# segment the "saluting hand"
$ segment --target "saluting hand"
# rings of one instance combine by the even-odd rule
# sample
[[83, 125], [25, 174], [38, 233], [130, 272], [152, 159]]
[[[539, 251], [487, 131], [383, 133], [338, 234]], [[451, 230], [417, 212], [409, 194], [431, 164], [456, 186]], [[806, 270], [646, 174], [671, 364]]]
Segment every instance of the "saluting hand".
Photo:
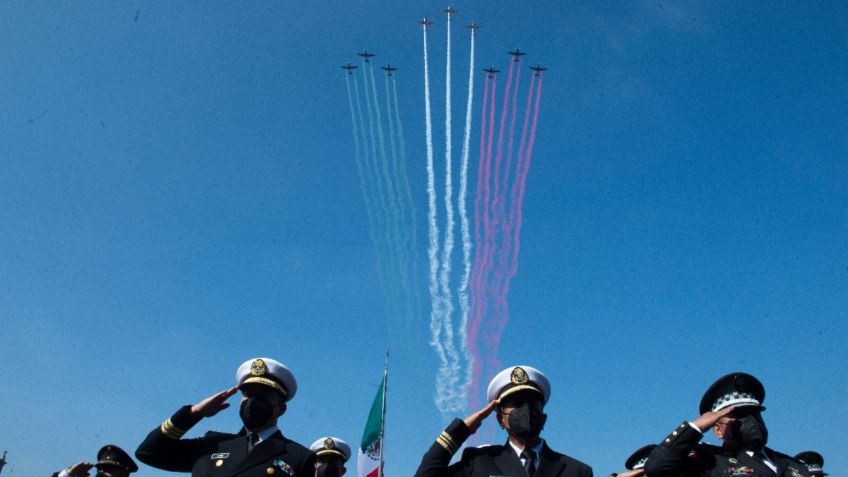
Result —
[[215, 415], [222, 410], [230, 407], [230, 403], [225, 401], [238, 391], [238, 386], [233, 386], [233, 387], [210, 396], [191, 407], [192, 414], [204, 417], [210, 417]]
[[735, 410], [737, 406], [731, 406], [722, 409], [716, 412], [708, 411], [692, 422], [693, 424], [699, 428], [703, 432], [705, 432], [714, 426], [721, 418], [729, 416]]
[[469, 429], [472, 434], [479, 428], [483, 420], [495, 409], [498, 404], [498, 400], [491, 400], [485, 407], [464, 419], [464, 423]]
[[89, 462], [80, 462], [72, 466], [67, 469], [67, 473], [72, 476], [77, 477], [86, 477], [89, 475], [89, 471], [94, 467], [94, 464]]

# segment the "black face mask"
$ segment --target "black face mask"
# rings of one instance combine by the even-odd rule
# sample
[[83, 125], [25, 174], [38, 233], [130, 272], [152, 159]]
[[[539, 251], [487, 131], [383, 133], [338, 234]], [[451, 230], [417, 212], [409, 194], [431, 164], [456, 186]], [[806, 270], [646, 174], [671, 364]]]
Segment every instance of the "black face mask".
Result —
[[760, 450], [767, 444], [768, 432], [766, 427], [760, 415], [750, 415], [738, 419], [737, 423], [730, 432], [734, 443], [747, 450], [756, 452]]
[[316, 477], [340, 477], [340, 474], [338, 466], [332, 463], [322, 463], [316, 470]]
[[239, 414], [245, 426], [248, 430], [253, 430], [258, 429], [265, 424], [269, 422], [273, 415], [273, 405], [266, 400], [256, 396], [250, 396], [247, 400], [243, 401], [240, 406]]
[[525, 403], [514, 409], [508, 416], [509, 431], [514, 435], [522, 439], [533, 439], [538, 437], [543, 429], [547, 416], [540, 411], [535, 409], [531, 410], [529, 404]]

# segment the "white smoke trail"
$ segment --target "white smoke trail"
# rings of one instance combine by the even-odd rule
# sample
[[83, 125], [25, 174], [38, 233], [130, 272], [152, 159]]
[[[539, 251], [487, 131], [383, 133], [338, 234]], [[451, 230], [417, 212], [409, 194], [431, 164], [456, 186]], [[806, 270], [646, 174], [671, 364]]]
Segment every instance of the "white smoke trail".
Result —
[[430, 95], [427, 38], [427, 24], [426, 19], [423, 23], [424, 88], [425, 92], [425, 129], [428, 207], [428, 231], [429, 285], [429, 289], [431, 297], [431, 321], [430, 325], [431, 337], [430, 344], [434, 349], [439, 357], [440, 365], [436, 380], [436, 395], [435, 399], [437, 407], [444, 413], [445, 398], [447, 394], [446, 382], [449, 375], [448, 359], [441, 341], [442, 316], [437, 282], [439, 245], [438, 240], [439, 232], [437, 222], [434, 164], [433, 155], [431, 108]]
[[460, 174], [460, 186], [458, 196], [458, 207], [461, 225], [463, 256], [463, 274], [458, 291], [461, 314], [459, 329], [461, 347], [466, 363], [466, 374], [462, 389], [466, 391], [472, 380], [473, 357], [467, 346], [467, 327], [469, 315], [469, 297], [468, 290], [471, 268], [471, 261], [472, 243], [470, 235], [467, 207], [467, 187], [470, 139], [472, 118], [472, 105], [474, 86], [475, 34], [475, 28], [471, 26], [471, 37], [467, 102]]
[[444, 239], [444, 247], [442, 251], [441, 270], [439, 278], [441, 291], [442, 305], [443, 344], [450, 360], [450, 373], [448, 379], [449, 394], [451, 398], [451, 410], [455, 410], [456, 405], [461, 393], [456, 389], [459, 381], [460, 361], [459, 354], [456, 348], [453, 320], [453, 298], [450, 286], [450, 276], [452, 267], [451, 258], [454, 245], [454, 234], [455, 224], [453, 207], [452, 150], [452, 118], [451, 65], [451, 10], [447, 14], [446, 50], [445, 103], [445, 192], [444, 201], [446, 213], [446, 219]]

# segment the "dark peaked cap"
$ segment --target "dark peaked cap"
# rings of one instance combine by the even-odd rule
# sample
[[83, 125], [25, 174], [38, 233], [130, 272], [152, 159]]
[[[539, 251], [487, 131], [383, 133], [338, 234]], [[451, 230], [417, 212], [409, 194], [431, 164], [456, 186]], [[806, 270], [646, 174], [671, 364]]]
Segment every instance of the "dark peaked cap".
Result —
[[649, 444], [637, 450], [626, 460], [625, 464], [625, 468], [629, 470], [635, 470], [643, 468], [652, 450], [657, 447], [657, 444]]
[[722, 377], [712, 384], [703, 396], [699, 408], [701, 414], [711, 411], [715, 412], [730, 406], [758, 406], [765, 410], [762, 406], [765, 396], [765, 391], [761, 382], [752, 375], [741, 372], [735, 372]]
[[116, 445], [109, 444], [100, 449], [97, 455], [98, 462], [94, 465], [98, 468], [102, 466], [111, 465], [119, 467], [124, 469], [131, 473], [138, 471], [138, 466], [126, 452]]

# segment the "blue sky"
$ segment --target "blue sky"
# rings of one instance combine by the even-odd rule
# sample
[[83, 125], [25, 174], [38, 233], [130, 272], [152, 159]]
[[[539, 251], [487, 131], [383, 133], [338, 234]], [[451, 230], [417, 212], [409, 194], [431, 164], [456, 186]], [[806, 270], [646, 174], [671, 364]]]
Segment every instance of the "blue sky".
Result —
[[[357, 2], [95, 2], [59, 5], [46, 2], [0, 2], [0, 316], [0, 375], [4, 380], [1, 449], [10, 452], [3, 475], [43, 475], [80, 460], [92, 460], [101, 445], [112, 442], [132, 451], [146, 434], [179, 407], [232, 385], [238, 364], [255, 356], [269, 355], [290, 366], [301, 386], [280, 426], [288, 436], [305, 444], [330, 434], [358, 444], [382, 371], [385, 348], [390, 349], [386, 474], [410, 474], [447, 421], [434, 406], [436, 358], [428, 342], [422, 53], [419, 17], [435, 18], [430, 41], [435, 118], [444, 118], [444, 20], [441, 3], [370, 1]], [[749, 371], [765, 382], [771, 447], [792, 454], [809, 448], [821, 452], [832, 475], [848, 469], [841, 423], [846, 421], [845, 346], [848, 341], [848, 180], [847, 9], [842, 3], [674, 2], [467, 2], [457, 2], [457, 23], [480, 22], [476, 64], [507, 66], [506, 50], [519, 47], [548, 68], [524, 210], [520, 266], [509, 293], [510, 315], [497, 355], [504, 364], [528, 364], [545, 371], [554, 386], [545, 436], [552, 447], [591, 464], [599, 476], [619, 470], [632, 450], [659, 440], [682, 420], [695, 418], [701, 394], [715, 378], [733, 370]], [[386, 310], [354, 157], [345, 79], [339, 67], [365, 48], [400, 68], [396, 75], [416, 225], [418, 273], [423, 310], [411, 329], [400, 329]], [[453, 28], [454, 133], [461, 131], [468, 50], [467, 33]], [[199, 424], [195, 431], [239, 429], [235, 411]], [[144, 466], [138, 475], [167, 475]], [[482, 88], [477, 82], [474, 125]]]

